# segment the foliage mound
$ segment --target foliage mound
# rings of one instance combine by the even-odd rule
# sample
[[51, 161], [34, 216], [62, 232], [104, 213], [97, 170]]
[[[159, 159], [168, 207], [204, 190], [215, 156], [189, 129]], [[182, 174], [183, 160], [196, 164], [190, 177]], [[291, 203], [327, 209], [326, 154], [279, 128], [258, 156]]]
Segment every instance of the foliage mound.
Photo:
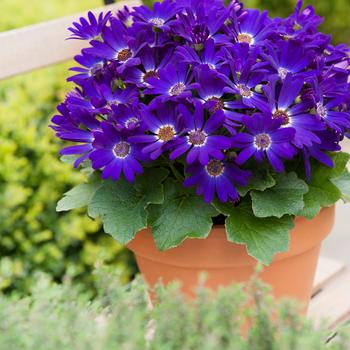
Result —
[[[54, 350], [58, 349], [73, 350], [136, 349], [165, 350], [179, 349], [194, 350], [234, 349], [239, 350], [289, 350], [296, 349], [319, 350], [345, 350], [349, 344], [345, 334], [337, 336], [330, 344], [325, 345], [330, 333], [324, 330], [316, 330], [313, 326], [298, 315], [298, 310], [292, 302], [286, 301], [277, 306], [257, 281], [250, 282], [245, 293], [239, 285], [220, 290], [216, 295], [202, 287], [198, 288], [198, 299], [194, 301], [185, 300], [175, 285], [167, 288], [157, 287], [158, 302], [152, 309], [149, 305], [145, 285], [138, 279], [129, 286], [121, 286], [118, 282], [118, 275], [101, 270], [97, 274], [99, 287], [97, 296], [91, 300], [91, 295], [78, 286], [67, 283], [60, 285], [51, 284], [44, 278], [39, 279], [32, 296], [20, 300], [15, 296], [0, 296], [0, 349], [23, 350]], [[242, 325], [250, 325], [247, 335], [242, 337]], [[247, 302], [251, 306], [247, 310]]]

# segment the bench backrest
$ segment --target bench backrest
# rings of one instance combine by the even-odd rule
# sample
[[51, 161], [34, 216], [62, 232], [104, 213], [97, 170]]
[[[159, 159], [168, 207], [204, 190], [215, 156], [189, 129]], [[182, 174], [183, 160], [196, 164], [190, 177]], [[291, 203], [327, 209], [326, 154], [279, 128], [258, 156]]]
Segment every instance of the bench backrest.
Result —
[[[67, 28], [80, 17], [86, 15], [86, 12], [32, 25], [17, 29], [4, 32], [0, 32], [0, 80], [26, 72], [54, 64], [73, 58], [87, 42], [76, 40], [65, 40], [69, 35]], [[121, 1], [117, 3], [92, 10], [95, 13], [106, 12], [110, 10], [115, 11], [122, 8], [126, 5], [131, 7], [140, 5], [141, 1], [137, 0], [130, 0], [126, 1]]]

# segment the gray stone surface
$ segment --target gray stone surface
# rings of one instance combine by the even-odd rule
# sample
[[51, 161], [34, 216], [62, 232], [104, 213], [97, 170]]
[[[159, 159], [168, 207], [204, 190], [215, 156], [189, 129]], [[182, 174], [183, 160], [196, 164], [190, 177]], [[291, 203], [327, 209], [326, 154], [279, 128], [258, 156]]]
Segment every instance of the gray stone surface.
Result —
[[[350, 268], [350, 203], [345, 204], [342, 202], [337, 203], [336, 216], [336, 223], [334, 228], [331, 234], [325, 241], [322, 248], [322, 255], [331, 258], [339, 260], [345, 262]], [[350, 142], [346, 141], [343, 145], [343, 150], [350, 153]]]

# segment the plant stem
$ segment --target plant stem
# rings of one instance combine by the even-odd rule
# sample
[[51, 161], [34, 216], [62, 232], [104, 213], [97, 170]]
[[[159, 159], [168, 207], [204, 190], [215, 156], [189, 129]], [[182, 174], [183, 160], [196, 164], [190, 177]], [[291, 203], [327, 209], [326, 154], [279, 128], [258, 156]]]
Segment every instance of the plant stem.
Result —
[[169, 162], [169, 164], [170, 168], [173, 173], [173, 174], [178, 181], [182, 183], [183, 179], [184, 179], [182, 175], [180, 173], [175, 167], [173, 163], [174, 162]]

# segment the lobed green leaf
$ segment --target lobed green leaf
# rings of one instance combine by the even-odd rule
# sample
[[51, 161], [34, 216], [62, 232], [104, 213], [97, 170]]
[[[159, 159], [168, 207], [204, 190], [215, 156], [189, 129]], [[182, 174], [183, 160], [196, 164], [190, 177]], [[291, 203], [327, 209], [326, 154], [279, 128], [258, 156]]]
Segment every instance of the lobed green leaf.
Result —
[[207, 237], [211, 230], [213, 224], [212, 217], [218, 214], [213, 206], [204, 202], [202, 198], [190, 192], [184, 191], [181, 186], [174, 181], [169, 179], [164, 186], [165, 199], [163, 204], [159, 205], [151, 205], [148, 207], [149, 217], [149, 224], [152, 230], [156, 245], [159, 250], [165, 250], [177, 246], [186, 238], [203, 238]]

